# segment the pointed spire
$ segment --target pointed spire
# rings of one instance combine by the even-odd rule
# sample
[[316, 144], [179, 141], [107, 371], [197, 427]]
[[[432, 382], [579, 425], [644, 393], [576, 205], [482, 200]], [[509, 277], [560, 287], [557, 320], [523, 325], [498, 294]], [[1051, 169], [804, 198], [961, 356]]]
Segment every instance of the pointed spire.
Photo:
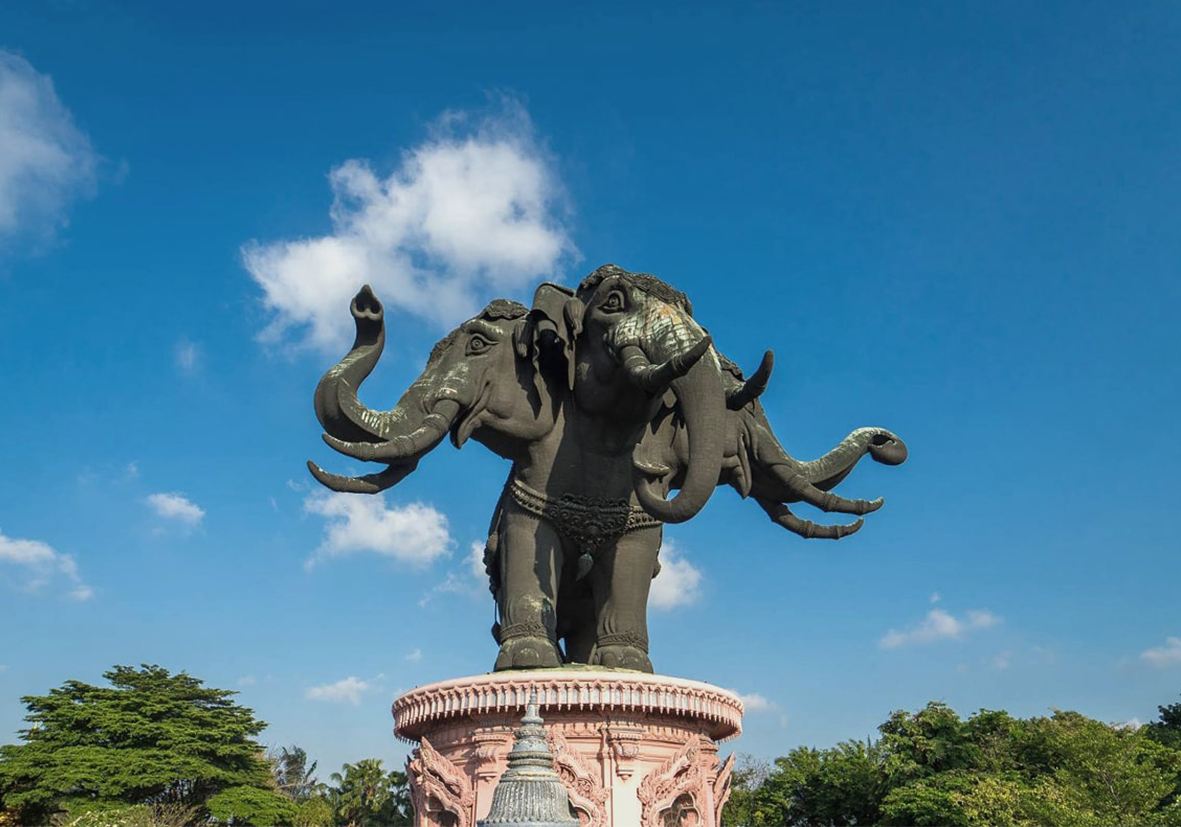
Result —
[[531, 687], [525, 715], [515, 734], [516, 741], [508, 757], [508, 766], [494, 790], [491, 808], [486, 818], [478, 822], [478, 827], [577, 827], [580, 821], [573, 814], [565, 788], [553, 767], [553, 756], [546, 741], [544, 723], [540, 715], [536, 686]]

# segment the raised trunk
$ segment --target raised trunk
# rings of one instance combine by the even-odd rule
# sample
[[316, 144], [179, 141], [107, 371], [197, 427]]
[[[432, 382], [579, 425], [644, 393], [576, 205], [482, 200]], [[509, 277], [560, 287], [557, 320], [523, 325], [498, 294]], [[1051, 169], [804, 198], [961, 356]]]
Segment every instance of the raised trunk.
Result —
[[[373, 369], [382, 353], [385, 341], [384, 314], [383, 306], [366, 284], [353, 299], [350, 308], [356, 327], [354, 345], [346, 356], [323, 375], [315, 391], [314, 404], [317, 417], [328, 434], [342, 440], [353, 441], [371, 441], [388, 439], [394, 412], [381, 412], [370, 409], [361, 403], [356, 390]], [[399, 412], [398, 420], [405, 415]]]
[[820, 490], [829, 490], [840, 482], [848, 475], [863, 456], [868, 452], [876, 461], [889, 465], [897, 465], [906, 460], [907, 452], [905, 443], [890, 431], [880, 428], [861, 428], [852, 432], [834, 449], [816, 460], [798, 463], [797, 471]]
[[672, 500], [665, 500], [654, 488], [642, 470], [633, 467], [633, 477], [638, 501], [649, 514], [665, 523], [679, 523], [689, 520], [703, 508], [718, 484], [722, 464], [725, 433], [726, 400], [717, 359], [709, 355], [701, 359], [683, 376], [672, 381], [671, 388], [677, 399], [688, 432], [689, 456], [684, 482], [679, 493]]

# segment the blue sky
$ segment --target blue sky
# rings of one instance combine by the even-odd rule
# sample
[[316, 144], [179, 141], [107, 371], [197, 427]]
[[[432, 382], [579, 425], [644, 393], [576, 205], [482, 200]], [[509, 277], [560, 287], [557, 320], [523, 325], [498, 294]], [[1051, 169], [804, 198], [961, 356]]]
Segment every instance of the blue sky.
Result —
[[790, 536], [727, 488], [691, 523], [669, 529], [661, 605], [650, 612], [656, 669], [733, 688], [748, 697], [746, 732], [735, 748], [766, 757], [870, 734], [891, 710], [941, 699], [965, 713], [987, 706], [1029, 716], [1068, 707], [1108, 721], [1149, 720], [1181, 691], [1176, 503], [1181, 185], [1181, 9], [1171, 3], [745, 4], [333, 4], [173, 4], [60, 2], [0, 5], [0, 445], [0, 739], [14, 739], [24, 711], [17, 698], [124, 663], [155, 662], [233, 689], [270, 724], [265, 742], [304, 745], [325, 771], [368, 755], [402, 763], [387, 709], [401, 689], [491, 668], [492, 601], [470, 565], [508, 468], [480, 446], [440, 447], [384, 499], [329, 499], [305, 474], [307, 457], [338, 471], [362, 470], [322, 446], [310, 399], [318, 376], [344, 352], [348, 296], [367, 278], [391, 307], [387, 353], [365, 390], [373, 406], [390, 407], [449, 325], [495, 295], [527, 300], [539, 280], [574, 282], [604, 261], [656, 273], [684, 290], [725, 354], [751, 368], [769, 346], [778, 364], [764, 402], [787, 450], [810, 460], [859, 425], [884, 425], [906, 438], [912, 457], [904, 467], [860, 466], [841, 493], [888, 499], [859, 535], [833, 544]]

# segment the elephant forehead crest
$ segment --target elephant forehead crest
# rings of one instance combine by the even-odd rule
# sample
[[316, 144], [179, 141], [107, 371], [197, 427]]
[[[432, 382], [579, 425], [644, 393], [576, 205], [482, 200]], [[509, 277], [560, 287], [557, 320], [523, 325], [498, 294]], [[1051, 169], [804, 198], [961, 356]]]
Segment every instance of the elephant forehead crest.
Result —
[[692, 305], [687, 296], [652, 274], [630, 272], [614, 264], [609, 263], [600, 267], [583, 279], [578, 288], [578, 293], [580, 297], [593, 293], [604, 280], [616, 276], [633, 287], [683, 311], [692, 317]]

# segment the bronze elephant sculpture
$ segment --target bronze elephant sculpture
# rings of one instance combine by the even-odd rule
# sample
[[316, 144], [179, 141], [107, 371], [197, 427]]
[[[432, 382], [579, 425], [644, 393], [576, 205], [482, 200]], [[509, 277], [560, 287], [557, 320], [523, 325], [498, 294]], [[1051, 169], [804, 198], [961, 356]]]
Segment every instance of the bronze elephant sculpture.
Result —
[[757, 400], [770, 374], [770, 354], [749, 381], [716, 351], [708, 334], [694, 320], [689, 299], [656, 277], [606, 265], [585, 278], [576, 291], [547, 283], [537, 289], [532, 308], [499, 299], [437, 343], [422, 373], [392, 411], [372, 411], [357, 399], [357, 388], [378, 361], [385, 337], [381, 305], [366, 286], [351, 303], [358, 336], [348, 355], [325, 374], [316, 390], [315, 407], [330, 446], [354, 458], [387, 463], [384, 471], [355, 478], [333, 475], [308, 462], [313, 475], [332, 490], [375, 493], [402, 480], [449, 433], [457, 448], [471, 437], [513, 463], [490, 528], [486, 560], [498, 609], [496, 669], [542, 667], [574, 662], [651, 671], [645, 608], [665, 523], [686, 521], [702, 509], [718, 484], [727, 483], [754, 497], [778, 523], [805, 536], [838, 538], [860, 527], [820, 527], [791, 515], [786, 503], [803, 501], [830, 511], [864, 514], [879, 508], [881, 501], [848, 500], [828, 492], [867, 451], [884, 462], [902, 462], [906, 447], [888, 431], [862, 428], [820, 461], [799, 464], [780, 447]]

